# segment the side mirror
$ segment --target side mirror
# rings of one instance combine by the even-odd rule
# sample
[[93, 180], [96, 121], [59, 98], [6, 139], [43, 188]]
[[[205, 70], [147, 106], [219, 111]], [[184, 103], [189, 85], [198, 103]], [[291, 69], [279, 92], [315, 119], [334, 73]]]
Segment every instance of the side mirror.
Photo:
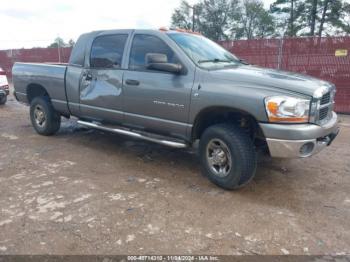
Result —
[[179, 74], [182, 70], [182, 66], [181, 64], [167, 63], [151, 63], [153, 64], [148, 64], [147, 68], [150, 69], [162, 71]]
[[147, 69], [150, 69], [155, 70], [168, 72], [177, 74], [181, 72], [182, 70], [182, 64], [168, 63], [167, 57], [165, 54], [155, 53], [147, 53], [145, 58], [147, 66]]

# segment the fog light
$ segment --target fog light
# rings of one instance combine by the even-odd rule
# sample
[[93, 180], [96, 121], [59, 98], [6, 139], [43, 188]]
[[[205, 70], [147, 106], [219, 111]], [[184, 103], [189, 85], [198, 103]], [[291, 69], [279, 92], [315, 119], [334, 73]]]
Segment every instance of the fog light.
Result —
[[309, 142], [307, 143], [305, 143], [300, 149], [300, 154], [303, 156], [309, 155], [313, 150], [315, 145], [313, 144], [315, 143]]

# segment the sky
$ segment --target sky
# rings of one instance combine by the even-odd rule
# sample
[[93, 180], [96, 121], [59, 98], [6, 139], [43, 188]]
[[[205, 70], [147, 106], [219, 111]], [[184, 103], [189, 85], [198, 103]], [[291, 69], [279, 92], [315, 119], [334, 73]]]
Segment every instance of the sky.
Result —
[[[67, 42], [70, 39], [76, 40], [81, 33], [88, 32], [95, 30], [132, 28], [153, 28], [157, 29], [161, 27], [170, 25], [170, 20], [173, 10], [180, 5], [181, 0], [95, 0], [93, 1], [71, 0], [2, 0], [0, 6], [0, 24], [2, 25], [0, 31], [0, 50], [16, 48], [46, 47], [53, 42], [55, 38], [59, 36]], [[263, 0], [267, 8], [274, 0]], [[188, 0], [191, 5], [199, 0]]]

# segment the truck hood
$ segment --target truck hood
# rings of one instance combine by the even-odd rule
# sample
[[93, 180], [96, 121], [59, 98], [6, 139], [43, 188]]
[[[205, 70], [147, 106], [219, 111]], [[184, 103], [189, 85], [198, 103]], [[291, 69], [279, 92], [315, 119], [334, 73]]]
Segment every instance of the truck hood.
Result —
[[255, 66], [245, 65], [234, 67], [210, 71], [211, 77], [218, 79], [231, 81], [238, 84], [243, 84], [248, 86], [264, 88], [273, 88], [290, 91], [306, 95], [313, 96], [316, 90], [322, 87], [324, 88], [325, 86], [329, 87], [332, 85], [330, 83], [313, 77], [296, 73], [264, 68], [259, 67]]

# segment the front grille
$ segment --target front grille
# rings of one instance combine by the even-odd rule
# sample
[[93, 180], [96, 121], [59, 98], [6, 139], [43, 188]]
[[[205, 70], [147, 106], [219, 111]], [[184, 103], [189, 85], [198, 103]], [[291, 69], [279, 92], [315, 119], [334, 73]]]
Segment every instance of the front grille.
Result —
[[329, 90], [328, 92], [324, 93], [319, 102], [319, 106], [320, 106], [318, 113], [318, 117], [316, 119], [316, 123], [322, 125], [328, 121], [332, 116], [333, 107], [334, 101], [334, 90]]
[[329, 109], [328, 107], [323, 107], [325, 108], [321, 108], [319, 112], [319, 120], [321, 120], [325, 119], [328, 115]]
[[327, 104], [330, 102], [331, 97], [331, 93], [329, 92], [328, 92], [322, 96], [320, 104], [322, 105]]

